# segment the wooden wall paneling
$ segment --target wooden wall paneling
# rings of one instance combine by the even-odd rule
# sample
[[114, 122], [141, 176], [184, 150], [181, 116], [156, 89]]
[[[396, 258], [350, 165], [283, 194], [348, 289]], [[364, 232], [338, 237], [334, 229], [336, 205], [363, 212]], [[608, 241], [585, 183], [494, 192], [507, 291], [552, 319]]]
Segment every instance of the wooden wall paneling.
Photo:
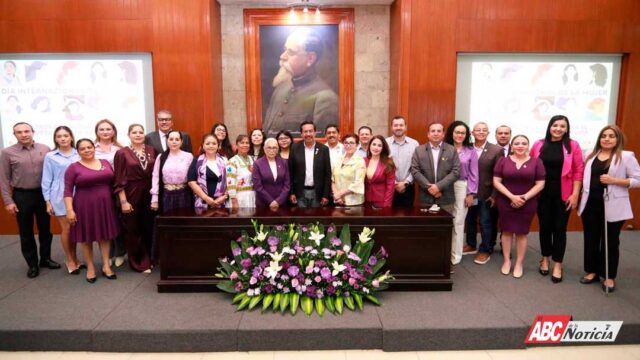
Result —
[[[408, 86], [410, 74], [411, 22], [411, 0], [397, 0], [391, 5], [390, 18], [391, 35], [390, 44], [391, 51], [390, 81], [389, 111], [388, 118], [391, 119], [397, 115], [403, 116], [407, 122], [409, 127], [413, 127], [415, 122], [409, 121], [408, 114]], [[391, 125], [391, 121], [389, 121], [389, 128]]]
[[[455, 77], [456, 55], [460, 52], [625, 53], [624, 60], [617, 121], [627, 136], [627, 148], [640, 156], [640, 129], [637, 125], [640, 107], [640, 41], [640, 2], [635, 0], [565, 0], [561, 1], [547, 0], [530, 1], [518, 0], [397, 0], [392, 6], [392, 56], [403, 42], [408, 43], [410, 56], [407, 61], [399, 61], [397, 54], [392, 59], [391, 85], [392, 93], [390, 111], [403, 108], [402, 99], [408, 99], [406, 111], [409, 115], [409, 135], [423, 142], [427, 139], [423, 125], [431, 119], [447, 123], [452, 120], [455, 104]], [[631, 222], [637, 229], [640, 225], [640, 193], [632, 190], [632, 203], [637, 217]], [[574, 214], [570, 222], [570, 229], [576, 230], [582, 226]], [[410, 7], [410, 20], [400, 17], [401, 11]], [[408, 25], [412, 28], [410, 32], [397, 31]], [[404, 85], [402, 77], [410, 73]], [[417, 122], [421, 126], [411, 126]]]
[[[176, 127], [189, 132], [197, 146], [203, 133], [208, 132], [213, 122], [222, 119], [222, 104], [220, 6], [215, 0], [22, 0], [18, 1], [0, 1], [0, 52], [147, 52], [152, 53], [155, 109], [168, 108], [174, 113]], [[17, 234], [16, 221], [2, 210], [0, 214], [0, 234]]]

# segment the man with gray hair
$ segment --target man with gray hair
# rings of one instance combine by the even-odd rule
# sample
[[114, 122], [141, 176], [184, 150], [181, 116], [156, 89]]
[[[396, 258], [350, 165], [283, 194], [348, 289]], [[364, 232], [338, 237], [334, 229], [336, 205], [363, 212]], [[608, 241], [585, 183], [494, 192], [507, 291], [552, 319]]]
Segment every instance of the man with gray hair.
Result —
[[[158, 130], [148, 133], [145, 137], [145, 144], [150, 145], [155, 149], [157, 154], [160, 154], [167, 149], [167, 145], [166, 141], [168, 133], [173, 130], [173, 118], [172, 114], [169, 110], [163, 109], [158, 112], [156, 117]], [[185, 132], [181, 132], [183, 142], [181, 148], [183, 151], [192, 152], [192, 145], [190, 136]]]
[[[463, 248], [463, 255], [477, 253], [474, 262], [481, 265], [485, 264], [489, 261], [495, 245], [495, 236], [492, 224], [491, 213], [491, 209], [494, 205], [495, 195], [493, 185], [493, 172], [495, 164], [502, 155], [502, 148], [487, 141], [489, 133], [488, 125], [484, 122], [478, 122], [473, 127], [472, 133], [474, 138], [473, 146], [478, 156], [478, 163], [479, 181], [477, 195], [478, 204], [469, 208], [466, 219], [467, 234], [466, 235], [466, 244]], [[482, 240], [478, 251], [477, 246], [476, 231], [478, 224], [478, 216], [479, 220]]]
[[294, 136], [299, 135], [299, 126], [304, 121], [312, 121], [317, 129], [316, 135], [322, 135], [322, 131], [330, 124], [338, 121], [338, 98], [336, 93], [317, 75], [316, 66], [323, 53], [323, 42], [319, 36], [302, 28], [298, 28], [287, 37], [282, 54], [280, 56], [280, 68], [272, 83], [274, 89], [263, 122], [263, 128], [267, 137], [273, 137], [281, 130], [289, 130]]

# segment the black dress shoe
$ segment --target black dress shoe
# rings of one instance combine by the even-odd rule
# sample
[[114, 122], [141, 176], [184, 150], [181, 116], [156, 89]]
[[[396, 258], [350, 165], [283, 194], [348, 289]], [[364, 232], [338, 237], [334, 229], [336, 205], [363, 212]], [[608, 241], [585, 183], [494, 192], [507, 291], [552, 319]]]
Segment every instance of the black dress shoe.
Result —
[[50, 259], [42, 259], [40, 262], [40, 267], [45, 268], [53, 269], [57, 269], [61, 268], [61, 265], [58, 263]]
[[594, 278], [589, 279], [586, 277], [581, 277], [579, 281], [582, 284], [591, 284], [599, 281], [599, 277], [597, 276], [592, 277]]
[[102, 271], [102, 275], [106, 278], [110, 280], [114, 280], [117, 279], [117, 275], [114, 273], [110, 275], [107, 275], [106, 272]]
[[34, 278], [38, 276], [39, 274], [39, 268], [36, 266], [32, 266], [34, 267], [30, 267], [27, 273], [28, 278]]
[[[604, 292], [606, 292], [611, 293], [615, 291], [615, 285], [609, 287], [603, 283], [602, 286], [603, 293]], [[608, 292], [607, 290], [608, 288]]]
[[93, 278], [86, 278], [86, 281], [92, 284], [96, 282], [97, 278], [97, 277], [94, 276]]

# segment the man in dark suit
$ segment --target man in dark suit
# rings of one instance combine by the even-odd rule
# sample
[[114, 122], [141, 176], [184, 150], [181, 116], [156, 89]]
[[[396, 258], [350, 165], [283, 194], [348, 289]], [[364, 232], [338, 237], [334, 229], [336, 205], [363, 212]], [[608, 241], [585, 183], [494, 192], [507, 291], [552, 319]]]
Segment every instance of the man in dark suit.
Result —
[[[171, 112], [168, 110], [160, 110], [157, 114], [157, 126], [158, 130], [148, 133], [145, 137], [145, 144], [152, 146], [156, 151], [159, 155], [167, 149], [166, 138], [168, 133], [173, 130], [173, 121]], [[185, 132], [181, 131], [183, 143], [181, 147], [182, 150], [188, 152], [192, 152], [192, 146], [190, 136]]]
[[300, 130], [303, 138], [303, 142], [296, 143], [291, 148], [289, 159], [289, 171], [291, 178], [291, 190], [290, 201], [300, 207], [316, 207], [325, 206], [329, 203], [331, 186], [331, 168], [329, 151], [327, 147], [315, 141], [316, 128], [312, 121], [304, 121], [300, 126]]
[[455, 197], [453, 184], [459, 177], [460, 167], [460, 163], [457, 151], [453, 146], [444, 142], [444, 125], [440, 123], [431, 123], [428, 128], [428, 142], [416, 148], [411, 161], [411, 173], [415, 181], [419, 184], [420, 190], [420, 197], [419, 199], [421, 206], [428, 206], [433, 204], [437, 204], [446, 211], [452, 214], [454, 210]]
[[[478, 203], [474, 206], [470, 207], [467, 214], [466, 221], [467, 232], [466, 237], [466, 244], [463, 248], [463, 255], [477, 253], [474, 262], [478, 264], [485, 264], [489, 261], [495, 245], [496, 231], [493, 225], [492, 217], [492, 208], [494, 208], [493, 170], [498, 159], [503, 156], [503, 151], [502, 147], [488, 142], [487, 139], [489, 132], [488, 125], [482, 121], [474, 125], [472, 132], [474, 139], [474, 148], [478, 155], [479, 181], [477, 196]], [[476, 232], [478, 221], [479, 216], [481, 235], [481, 243], [478, 252], [477, 245]]]

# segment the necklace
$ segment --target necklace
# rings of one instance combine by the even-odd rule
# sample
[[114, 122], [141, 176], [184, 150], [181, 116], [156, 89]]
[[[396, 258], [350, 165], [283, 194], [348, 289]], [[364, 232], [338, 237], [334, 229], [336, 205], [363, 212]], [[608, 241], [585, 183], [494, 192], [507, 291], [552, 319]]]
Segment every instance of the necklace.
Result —
[[145, 153], [144, 154], [144, 149], [141, 151], [136, 149], [132, 146], [130, 146], [130, 147], [132, 151], [136, 156], [143, 170], [146, 170], [148, 165], [148, 159]]

